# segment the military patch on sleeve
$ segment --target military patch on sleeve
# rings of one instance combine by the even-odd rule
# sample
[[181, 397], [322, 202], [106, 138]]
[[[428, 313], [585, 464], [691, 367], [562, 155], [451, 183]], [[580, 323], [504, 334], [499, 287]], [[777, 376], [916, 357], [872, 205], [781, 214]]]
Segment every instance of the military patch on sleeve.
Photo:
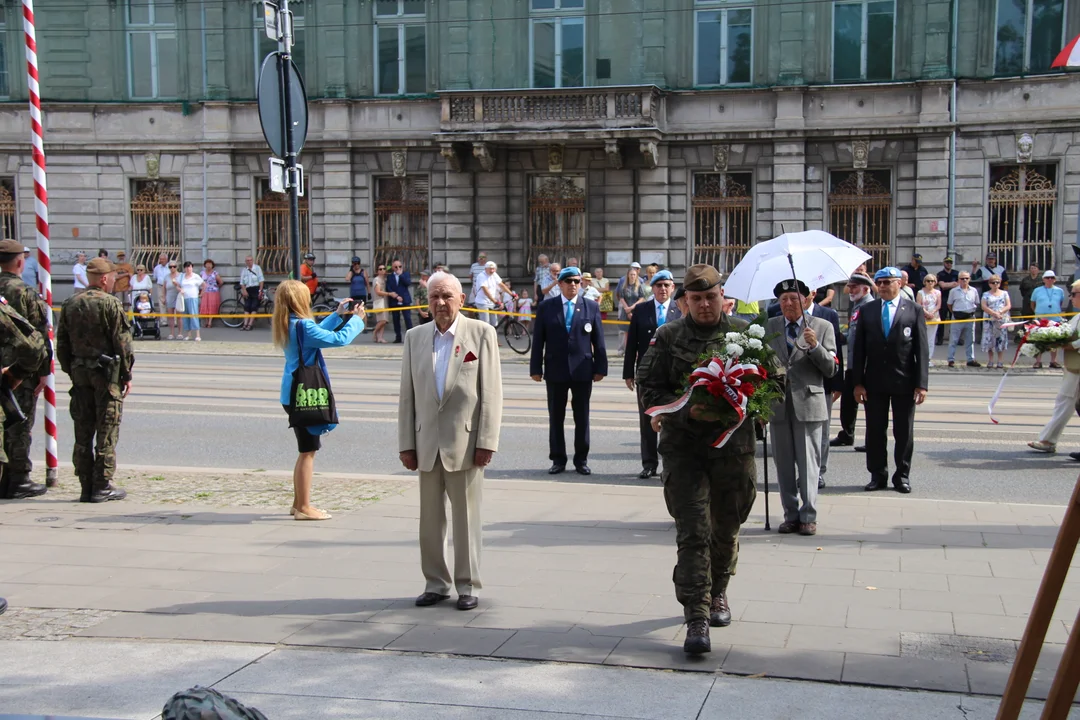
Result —
[[852, 316], [849, 324], [857, 322], [858, 319], [861, 312], [861, 310], [856, 310], [854, 314]]
[[649, 344], [651, 346], [655, 345], [656, 341], [656, 337], [655, 336], [650, 339]]

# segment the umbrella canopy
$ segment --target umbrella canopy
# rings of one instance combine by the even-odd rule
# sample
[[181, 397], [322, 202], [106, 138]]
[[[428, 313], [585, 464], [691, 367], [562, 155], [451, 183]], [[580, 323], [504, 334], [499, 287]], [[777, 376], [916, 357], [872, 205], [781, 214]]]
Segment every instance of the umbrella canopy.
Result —
[[813, 288], [847, 280], [856, 268], [870, 259], [870, 255], [857, 247], [821, 230], [812, 230], [802, 232], [788, 233], [753, 246], [732, 272], [724, 285], [725, 296], [750, 302], [772, 298], [775, 285], [786, 278], [795, 277]]
[[1073, 68], [1080, 67], [1080, 42], [1080, 34], [1071, 40], [1062, 50], [1051, 64], [1051, 68]]

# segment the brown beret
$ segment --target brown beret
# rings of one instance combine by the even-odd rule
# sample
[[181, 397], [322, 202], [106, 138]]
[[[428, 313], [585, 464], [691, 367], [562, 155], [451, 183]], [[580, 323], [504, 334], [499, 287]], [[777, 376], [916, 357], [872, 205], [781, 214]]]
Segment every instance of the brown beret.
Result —
[[686, 272], [684, 276], [683, 287], [686, 291], [704, 291], [720, 284], [722, 280], [722, 276], [720, 272], [711, 266], [706, 264], [697, 264], [690, 267]]
[[94, 258], [87, 264], [86, 271], [87, 274], [102, 275], [115, 271], [114, 266], [107, 259], [103, 258]]
[[0, 255], [22, 255], [25, 251], [25, 247], [22, 243], [12, 239], [6, 239], [0, 242]]

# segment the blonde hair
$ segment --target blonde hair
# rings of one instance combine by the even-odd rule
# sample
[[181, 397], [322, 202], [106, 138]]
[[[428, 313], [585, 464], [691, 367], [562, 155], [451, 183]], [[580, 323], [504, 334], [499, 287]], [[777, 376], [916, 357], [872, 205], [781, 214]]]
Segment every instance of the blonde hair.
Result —
[[998, 274], [993, 274], [986, 280], [991, 281], [995, 280], [999, 282], [1000, 284], [1001, 280], [1001, 278]]
[[1080, 279], [1076, 279], [1071, 285], [1069, 290], [1073, 292], [1080, 291]]
[[284, 280], [276, 289], [274, 299], [274, 308], [271, 323], [273, 344], [283, 350], [288, 346], [290, 341], [289, 322], [291, 315], [301, 319], [311, 319], [313, 316], [311, 308], [311, 295], [307, 285], [297, 280]]

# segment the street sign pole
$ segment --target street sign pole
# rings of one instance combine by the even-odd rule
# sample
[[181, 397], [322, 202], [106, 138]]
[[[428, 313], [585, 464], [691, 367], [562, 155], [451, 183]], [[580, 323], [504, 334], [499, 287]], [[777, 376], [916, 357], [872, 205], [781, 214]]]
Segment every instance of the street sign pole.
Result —
[[300, 246], [299, 195], [300, 185], [297, 168], [297, 150], [295, 146], [294, 129], [291, 104], [288, 99], [292, 97], [291, 84], [291, 48], [293, 41], [293, 26], [288, 0], [281, 0], [281, 37], [279, 41], [280, 58], [278, 64], [284, 97], [286, 101], [282, 103], [284, 128], [286, 175], [286, 181], [289, 197], [289, 222], [291, 259], [294, 279], [300, 279]]

